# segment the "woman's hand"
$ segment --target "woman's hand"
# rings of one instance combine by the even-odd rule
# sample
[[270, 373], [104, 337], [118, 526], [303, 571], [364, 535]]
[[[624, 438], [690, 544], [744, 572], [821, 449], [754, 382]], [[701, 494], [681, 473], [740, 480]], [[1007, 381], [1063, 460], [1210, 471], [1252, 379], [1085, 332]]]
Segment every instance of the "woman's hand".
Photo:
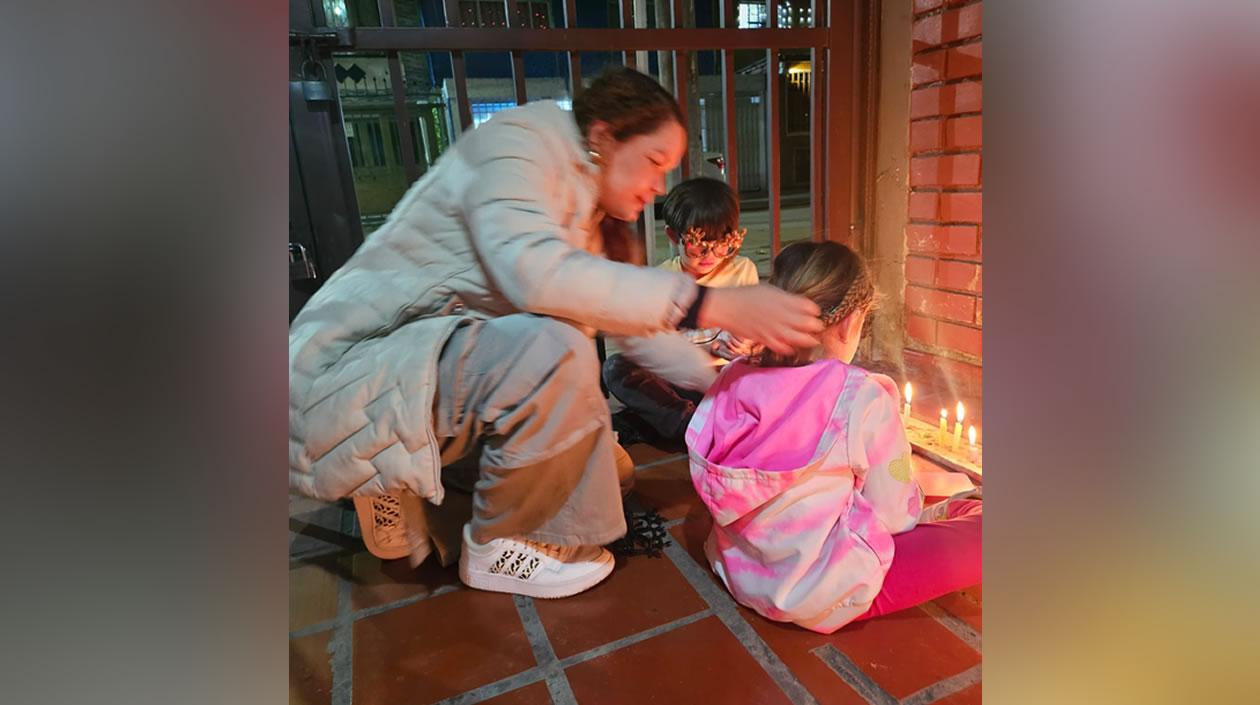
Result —
[[776, 353], [787, 354], [799, 348], [808, 348], [818, 344], [818, 334], [824, 329], [818, 305], [806, 298], [791, 294], [766, 284], [747, 286], [709, 289], [699, 311], [699, 328], [722, 328], [737, 338], [760, 342]]

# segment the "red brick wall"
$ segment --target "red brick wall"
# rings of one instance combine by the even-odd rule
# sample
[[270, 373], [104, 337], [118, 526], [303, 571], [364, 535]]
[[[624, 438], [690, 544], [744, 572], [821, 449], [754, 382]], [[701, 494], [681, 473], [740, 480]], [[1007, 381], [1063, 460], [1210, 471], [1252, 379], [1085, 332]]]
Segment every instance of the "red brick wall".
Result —
[[967, 397], [979, 397], [982, 356], [982, 222], [981, 211], [982, 157], [982, 80], [981, 2], [977, 0], [914, 0], [914, 14], [910, 137], [909, 218], [906, 229], [907, 253], [906, 270], [907, 344], [905, 355], [907, 369], [912, 378], [950, 377], [950, 386]]

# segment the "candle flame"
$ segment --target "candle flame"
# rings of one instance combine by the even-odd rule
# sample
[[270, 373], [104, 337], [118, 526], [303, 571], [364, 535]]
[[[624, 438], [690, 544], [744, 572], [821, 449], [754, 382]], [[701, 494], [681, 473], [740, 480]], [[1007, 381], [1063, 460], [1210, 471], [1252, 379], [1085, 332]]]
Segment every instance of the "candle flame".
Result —
[[947, 419], [948, 415], [948, 413], [947, 409], [943, 408], [942, 407], [941, 414], [942, 419]]
[[969, 429], [968, 434], [970, 445], [974, 447], [976, 440], [976, 430], [973, 424]]
[[964, 420], [965, 414], [965, 410], [964, 406], [961, 401], [957, 403], [956, 412], [956, 420], [960, 423]]
[[904, 389], [905, 401], [907, 404], [911, 402], [913, 393], [911, 382], [907, 382]]

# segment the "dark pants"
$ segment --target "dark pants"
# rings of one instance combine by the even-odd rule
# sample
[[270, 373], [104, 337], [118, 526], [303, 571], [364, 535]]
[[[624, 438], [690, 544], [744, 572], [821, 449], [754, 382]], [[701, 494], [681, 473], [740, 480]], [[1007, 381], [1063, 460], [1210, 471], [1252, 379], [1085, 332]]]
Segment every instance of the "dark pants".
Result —
[[614, 354], [604, 362], [602, 372], [604, 381], [611, 393], [650, 427], [656, 433], [664, 439], [681, 442], [696, 407], [703, 397], [703, 392], [682, 389], [671, 385], [659, 376], [639, 366], [620, 354]]

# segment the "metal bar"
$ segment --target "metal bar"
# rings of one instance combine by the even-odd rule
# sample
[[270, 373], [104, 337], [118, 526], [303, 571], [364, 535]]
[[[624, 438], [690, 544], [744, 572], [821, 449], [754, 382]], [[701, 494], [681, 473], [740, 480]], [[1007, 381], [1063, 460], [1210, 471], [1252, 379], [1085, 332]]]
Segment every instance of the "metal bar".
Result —
[[[826, 227], [825, 210], [826, 191], [823, 187], [825, 175], [824, 164], [826, 141], [825, 101], [826, 51], [824, 47], [812, 47], [811, 52], [811, 64], [810, 83], [811, 91], [810, 164], [811, 182], [810, 188], [811, 228], [811, 239], [818, 241], [825, 240]], [[815, 0], [811, 3], [814, 28], [826, 31], [828, 0]]]
[[354, 187], [353, 171], [343, 121], [340, 116], [340, 101], [330, 110], [313, 108], [305, 101], [299, 81], [289, 82], [289, 117], [291, 133], [306, 201], [311, 204], [311, 232], [318, 271], [326, 277], [343, 265], [363, 242], [359, 205]]
[[[465, 131], [471, 128], [473, 124], [470, 100], [468, 93], [466, 67], [463, 51], [458, 48], [454, 48], [450, 51], [456, 91], [456, 99], [461, 131]], [[448, 27], [439, 31], [452, 31], [453, 23], [458, 24], [459, 8], [459, 0], [445, 0], [444, 5], [446, 23]], [[387, 31], [398, 31], [402, 28], [395, 28]]]
[[380, 22], [382, 27], [392, 27], [396, 25], [396, 20], [393, 0], [378, 0], [377, 4], [380, 17]]
[[456, 91], [456, 97], [461, 129], [466, 131], [473, 126], [470, 98], [468, 92], [465, 58], [462, 51], [452, 51], [451, 53]]
[[855, 9], [853, 0], [834, 0], [832, 13], [828, 27], [831, 44], [827, 53], [829, 57], [825, 88], [827, 129], [824, 180], [827, 185], [826, 214], [825, 218], [827, 239], [851, 245], [852, 205], [854, 198], [854, 173], [857, 167], [854, 149], [855, 82], [854, 77], [855, 52], [858, 36], [855, 30]]
[[409, 184], [417, 180], [420, 176], [420, 172], [416, 157], [405, 93], [405, 84], [400, 59], [397, 52], [389, 52], [388, 59], [389, 72], [394, 106], [394, 118], [397, 123], [405, 175]]
[[[527, 97], [525, 73], [523, 63], [523, 51], [514, 49], [511, 53], [512, 69], [514, 84], [515, 101], [518, 106], [527, 103]], [[518, 0], [505, 0], [505, 7], [508, 18], [508, 27], [518, 30], [528, 28], [527, 22], [524, 17], [520, 15]]]
[[[489, 51], [608, 51], [611, 46], [623, 51], [652, 50], [686, 50], [792, 48], [827, 48], [828, 36], [826, 28], [764, 29], [695, 28], [679, 29], [521, 29], [510, 32], [472, 28], [447, 27], [441, 28], [397, 27], [389, 28], [364, 27], [352, 29], [353, 47], [358, 50]], [[566, 7], [574, 0], [566, 0]]]
[[580, 57], [580, 48], [572, 46], [566, 46], [564, 42], [556, 38], [547, 39], [556, 32], [565, 33], [591, 30], [576, 30], [576, 0], [564, 0], [565, 28], [561, 30], [550, 29], [546, 30], [522, 30], [515, 35], [523, 39], [526, 33], [543, 33], [538, 37], [548, 48], [567, 50], [569, 58], [571, 98], [576, 99], [582, 89], [582, 77]]
[[765, 0], [766, 4], [766, 10], [769, 20], [769, 29], [776, 29], [779, 27], [777, 13], [777, 5], [775, 0]]
[[[648, 28], [648, 23], [647, 0], [633, 0], [634, 8], [634, 28], [639, 30]], [[636, 51], [636, 64], [639, 71], [645, 74], [650, 74], [649, 52], [645, 50]]]
[[854, 216], [858, 240], [866, 252], [876, 253], [873, 214], [875, 209], [874, 182], [876, 170], [876, 126], [878, 121], [880, 74], [880, 16], [879, 5], [869, 0], [862, 0], [858, 5], [857, 27], [861, 33], [861, 40], [855, 51], [855, 62], [859, 76], [859, 95], [857, 103], [861, 123], [855, 132], [855, 142], [858, 148], [860, 169], [855, 178], [857, 204]]
[[[406, 101], [406, 89], [399, 52], [395, 50], [387, 51], [388, 67], [394, 106], [394, 117], [399, 135], [401, 153], [405, 176], [409, 184], [417, 180], [421, 174], [415, 156], [415, 149], [410, 128], [410, 119]], [[393, 26], [396, 21], [393, 0], [378, 0], [378, 8], [382, 26]]]
[[[733, 190], [738, 194], [738, 166], [735, 70], [734, 66], [735, 52], [731, 49], [722, 49], [723, 67], [723, 102], [726, 150], [725, 160], [727, 181]], [[721, 23], [724, 28], [731, 28], [735, 23], [732, 0], [722, 0], [721, 13]]]
[[[648, 266], [656, 266], [656, 246], [655, 199], [640, 212], [638, 220], [639, 233], [645, 248], [645, 261]], [[633, 0], [633, 22], [635, 29], [639, 30], [647, 28], [647, 9], [646, 0]], [[634, 52], [635, 62], [635, 67], [639, 72], [650, 76], [649, 53], [645, 51]], [[623, 0], [624, 3], [631, 0]]]
[[826, 73], [825, 60], [825, 50], [814, 47], [811, 51], [811, 69], [810, 78], [811, 100], [810, 147], [811, 162], [810, 167], [811, 178], [810, 183], [811, 240], [818, 241], [824, 240], [825, 222], [825, 192], [823, 188], [826, 123], [825, 124], [823, 82]]
[[652, 213], [654, 205], [650, 202], [639, 215], [635, 222], [635, 229], [637, 235], [644, 244], [645, 248], [645, 262], [647, 266], [655, 266], [655, 226], [654, 221], [649, 223], [649, 213]]
[[[688, 124], [688, 105], [687, 56], [685, 50], [676, 50], [674, 62], [675, 76], [675, 96], [681, 111], [684, 129]], [[673, 0], [672, 5], [671, 25], [672, 31], [685, 30], [685, 0]], [[687, 180], [691, 178], [690, 159], [690, 134], [687, 141], [687, 147], [684, 151], [681, 163], [681, 180]]]
[[774, 49], [767, 49], [767, 92], [768, 98], [766, 106], [767, 114], [767, 138], [766, 142], [768, 151], [767, 170], [772, 250], [772, 258], [778, 254], [780, 247], [781, 213], [780, 134], [780, 88], [778, 51]]
[[[687, 74], [687, 52], [680, 50], [675, 52], [674, 65], [675, 69], [675, 96], [680, 108], [684, 129], [688, 123], [688, 108], [689, 104]], [[690, 151], [690, 136], [680, 164], [682, 180], [687, 180], [691, 178]]]
[[314, 27], [327, 28], [327, 17], [322, 3], [312, 3], [314, 2], [308, 4], [311, 11], [311, 17]]
[[[621, 29], [630, 29], [634, 27], [633, 12], [633, 0], [619, 0], [620, 6]], [[625, 65], [632, 68], [636, 68], [636, 59], [634, 50], [626, 50], [624, 53], [624, 61]]]

